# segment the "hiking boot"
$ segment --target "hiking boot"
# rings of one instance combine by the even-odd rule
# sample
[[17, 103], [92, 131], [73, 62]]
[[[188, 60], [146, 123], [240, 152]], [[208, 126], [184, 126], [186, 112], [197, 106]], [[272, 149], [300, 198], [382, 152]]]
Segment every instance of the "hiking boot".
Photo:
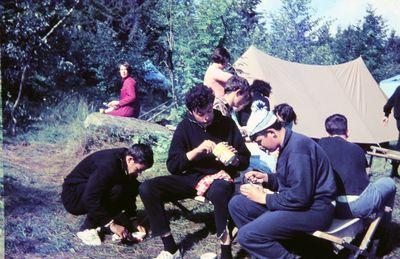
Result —
[[169, 253], [171, 252], [165, 251], [161, 251], [159, 255], [155, 258], [153, 259], [178, 259], [182, 258], [182, 256], [179, 250], [179, 249], [173, 254]]
[[77, 235], [81, 240], [84, 244], [92, 246], [97, 246], [101, 245], [101, 239], [100, 239], [98, 231], [95, 229], [86, 229], [86, 230], [78, 232]]

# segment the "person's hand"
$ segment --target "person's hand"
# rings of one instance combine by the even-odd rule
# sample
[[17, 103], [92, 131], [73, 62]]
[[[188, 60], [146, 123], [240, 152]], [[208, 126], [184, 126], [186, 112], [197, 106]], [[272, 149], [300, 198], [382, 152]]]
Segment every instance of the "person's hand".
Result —
[[383, 119], [383, 123], [385, 127], [388, 125], [389, 118], [385, 116]]
[[243, 127], [239, 127], [239, 130], [242, 136], [245, 137], [248, 135], [247, 131], [247, 127], [245, 126], [241, 126]]
[[204, 153], [206, 154], [210, 154], [215, 147], [216, 146], [215, 142], [214, 142], [210, 140], [204, 140], [199, 146], [190, 151], [186, 153], [186, 155], [189, 161], [193, 160], [194, 158], [200, 154]]
[[137, 230], [137, 231], [141, 232], [146, 233], [146, 229], [141, 225], [139, 224], [137, 220], [136, 219], [133, 223], [133, 225]]
[[260, 184], [264, 182], [268, 182], [268, 174], [257, 171], [250, 171], [245, 174], [245, 178], [250, 182], [256, 184]]
[[228, 145], [228, 143], [226, 142], [222, 142], [228, 149], [230, 151], [234, 153], [235, 155], [237, 152], [237, 150], [232, 146]]
[[266, 189], [264, 189], [260, 186], [258, 185], [248, 184], [244, 184], [240, 186], [240, 190], [241, 194], [242, 194], [252, 201], [253, 201], [260, 204], [266, 204], [266, 197], [267, 193], [274, 193]]
[[139, 225], [135, 228], [139, 231], [138, 232], [146, 233], [146, 231], [145, 227], [144, 227], [140, 225]]
[[118, 101], [115, 100], [110, 102], [106, 105], [109, 107], [117, 107], [119, 105], [119, 101]]
[[105, 108], [104, 113], [109, 113], [113, 111], [114, 109], [115, 111], [115, 107], [110, 107], [106, 109]]
[[196, 148], [195, 149], [197, 154], [201, 154], [202, 153], [209, 154], [213, 152], [211, 151], [215, 148], [216, 144], [216, 143], [210, 140], [205, 140]]
[[110, 226], [110, 230], [115, 234], [116, 234], [123, 239], [129, 238], [130, 236], [130, 234], [128, 230], [123, 226], [119, 225], [115, 223], [111, 223]]

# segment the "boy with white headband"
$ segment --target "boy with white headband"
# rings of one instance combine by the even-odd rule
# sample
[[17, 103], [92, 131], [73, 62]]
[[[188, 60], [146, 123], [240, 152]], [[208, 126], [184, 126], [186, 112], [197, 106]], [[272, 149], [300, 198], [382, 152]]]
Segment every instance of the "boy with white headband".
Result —
[[333, 172], [326, 154], [314, 141], [305, 136], [284, 128], [273, 113], [263, 109], [256, 115], [252, 116], [254, 121], [248, 122], [250, 138], [255, 141], [263, 148], [272, 152], [278, 149], [279, 153], [277, 164], [277, 170], [275, 174], [267, 174], [255, 171], [248, 172], [245, 176], [250, 182], [263, 184], [269, 191], [252, 184], [245, 184], [240, 187], [241, 194], [233, 197], [229, 203], [229, 211], [236, 225], [239, 229], [237, 239], [241, 246], [255, 258], [295, 258], [280, 242], [284, 240], [295, 238], [301, 234], [330, 226], [334, 213], [334, 206], [332, 202], [335, 197], [336, 187]]

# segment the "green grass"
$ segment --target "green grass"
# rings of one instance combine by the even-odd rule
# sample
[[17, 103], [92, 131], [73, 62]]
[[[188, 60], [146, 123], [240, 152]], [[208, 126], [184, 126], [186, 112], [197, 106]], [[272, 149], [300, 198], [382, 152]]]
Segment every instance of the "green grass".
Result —
[[[56, 115], [35, 126], [39, 131], [33, 131], [20, 138], [21, 142], [15, 141], [10, 141], [3, 148], [4, 188], [1, 192], [4, 197], [4, 203], [0, 203], [0, 210], [4, 211], [5, 206], [5, 231], [0, 234], [5, 233], [5, 257], [10, 258], [28, 258], [32, 257], [79, 258], [85, 257], [96, 258], [151, 258], [156, 256], [163, 246], [159, 238], [148, 238], [142, 243], [131, 246], [111, 242], [108, 236], [102, 246], [96, 247], [89, 247], [82, 245], [75, 235], [84, 218], [70, 215], [64, 209], [60, 201], [60, 192], [63, 179], [70, 171], [85, 155], [88, 150], [92, 152], [100, 149], [128, 145], [113, 139], [106, 140], [105, 136], [94, 136], [83, 127], [83, 121], [89, 109], [82, 100], [77, 99], [67, 104], [55, 108]], [[178, 208], [171, 204], [166, 204], [166, 210], [170, 220], [172, 232], [176, 240], [185, 250], [185, 258], [197, 258], [205, 252], [219, 252], [219, 245], [215, 233], [213, 214], [213, 207], [209, 205], [204, 205], [192, 200], [184, 200], [183, 204], [194, 212], [188, 219]], [[143, 173], [139, 180], [143, 180], [167, 174], [165, 163], [169, 140], [161, 138], [154, 142], [155, 162], [153, 167]], [[400, 258], [400, 196], [399, 191], [396, 195], [396, 204], [393, 212], [392, 235], [394, 247], [389, 254], [389, 258]], [[372, 170], [372, 179], [389, 174], [391, 166], [382, 159], [374, 159]], [[239, 245], [235, 244], [232, 249], [237, 258], [248, 258], [240, 249]], [[138, 197], [137, 202], [139, 214], [144, 216], [145, 212], [142, 203]], [[131, 141], [147, 141], [149, 136], [140, 136]], [[400, 190], [400, 181], [396, 179], [396, 185]], [[2, 217], [0, 223], [4, 222]]]

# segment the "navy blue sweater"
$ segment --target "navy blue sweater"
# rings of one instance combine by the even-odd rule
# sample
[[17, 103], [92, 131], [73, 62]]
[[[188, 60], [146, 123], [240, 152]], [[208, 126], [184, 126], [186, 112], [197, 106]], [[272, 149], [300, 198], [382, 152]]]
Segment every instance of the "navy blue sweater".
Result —
[[138, 194], [139, 183], [134, 177], [130, 177], [126, 171], [125, 152], [126, 148], [116, 148], [114, 149], [102, 150], [89, 155], [80, 162], [65, 179], [63, 185], [75, 185], [86, 184], [85, 190], [81, 195], [80, 199], [85, 205], [85, 209], [90, 217], [94, 220], [97, 225], [103, 225], [110, 221], [114, 215], [110, 215], [105, 206], [103, 201], [105, 196], [109, 194], [112, 187], [118, 184], [122, 186], [126, 199], [124, 206], [121, 210], [125, 209], [128, 215], [134, 215], [136, 211], [135, 199]]
[[336, 176], [336, 181], [338, 189], [338, 195], [360, 195], [369, 183], [369, 179], [366, 172], [367, 162], [364, 151], [359, 146], [340, 137], [336, 136], [337, 137], [328, 137], [320, 139], [319, 144], [328, 156]]
[[269, 210], [288, 210], [295, 211], [308, 210], [315, 205], [317, 206], [322, 203], [328, 204], [335, 199], [336, 191], [335, 177], [327, 156], [320, 146], [311, 139], [303, 135], [293, 132], [289, 129], [286, 130], [284, 142], [281, 148], [277, 163], [277, 170], [275, 174], [268, 174], [269, 180], [269, 186], [275, 193], [266, 195], [266, 205]]
[[[223, 116], [219, 111], [214, 110], [214, 120], [206, 129], [197, 123], [193, 116], [189, 112], [185, 117], [178, 125], [174, 133], [170, 147], [167, 162], [167, 168], [171, 174], [192, 176], [187, 178], [190, 186], [194, 187], [201, 178], [205, 175], [216, 173], [221, 170], [224, 170], [234, 178], [237, 172], [246, 169], [249, 164], [250, 153], [246, 146], [238, 128], [235, 123], [231, 118]], [[190, 162], [185, 154], [199, 146], [205, 140], [210, 140], [216, 143], [222, 142], [226, 142], [237, 150], [237, 155], [239, 162], [237, 166], [225, 166], [220, 162], [215, 160], [214, 154], [201, 154]]]

